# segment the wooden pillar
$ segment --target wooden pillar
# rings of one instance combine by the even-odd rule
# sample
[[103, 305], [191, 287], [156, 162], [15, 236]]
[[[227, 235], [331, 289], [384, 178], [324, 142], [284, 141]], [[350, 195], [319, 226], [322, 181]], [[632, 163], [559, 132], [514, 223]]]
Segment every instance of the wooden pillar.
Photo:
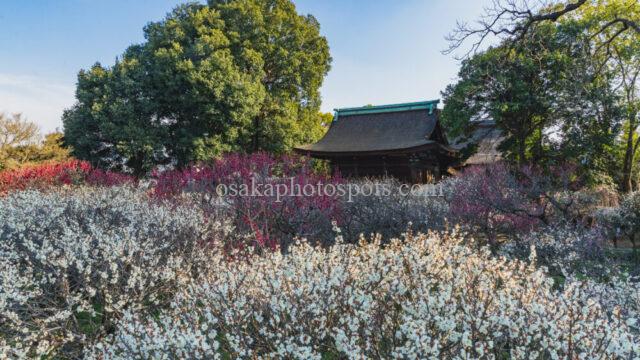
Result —
[[413, 156], [410, 156], [408, 160], [408, 164], [410, 172], [410, 177], [409, 181], [412, 183], [420, 183], [421, 181], [420, 161], [417, 157]]
[[352, 158], [353, 162], [353, 166], [354, 176], [357, 177], [359, 176], [358, 165], [358, 161], [356, 157], [354, 157]]
[[387, 160], [385, 156], [382, 156], [382, 160], [383, 172], [384, 177], [388, 177], [387, 162]]

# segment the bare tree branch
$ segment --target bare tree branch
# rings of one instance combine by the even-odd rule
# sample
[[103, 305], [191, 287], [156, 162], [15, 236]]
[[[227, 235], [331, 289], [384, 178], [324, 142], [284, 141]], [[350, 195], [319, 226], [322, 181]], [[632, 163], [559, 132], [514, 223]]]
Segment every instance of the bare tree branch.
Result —
[[[454, 30], [446, 38], [450, 45], [442, 53], [450, 54], [459, 49], [467, 42], [472, 40], [470, 48], [461, 58], [465, 58], [477, 52], [490, 37], [496, 37], [509, 42], [517, 42], [523, 39], [536, 24], [547, 22], [556, 22], [562, 17], [575, 11], [586, 4], [588, 0], [570, 0], [563, 2], [548, 0], [535, 1], [531, 0], [494, 0], [492, 6], [485, 9], [485, 14], [472, 26], [462, 22], [458, 22]], [[614, 33], [609, 35], [602, 47], [607, 47], [611, 41], [627, 31], [631, 30], [640, 35], [640, 22], [619, 15], [605, 24], [592, 36], [597, 36], [616, 26], [620, 26]]]

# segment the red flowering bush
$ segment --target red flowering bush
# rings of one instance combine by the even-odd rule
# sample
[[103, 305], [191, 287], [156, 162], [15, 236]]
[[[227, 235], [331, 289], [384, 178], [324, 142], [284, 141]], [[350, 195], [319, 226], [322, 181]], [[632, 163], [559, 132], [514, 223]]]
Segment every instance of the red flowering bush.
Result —
[[137, 180], [133, 176], [117, 172], [107, 171], [100, 169], [93, 169], [85, 174], [84, 181], [87, 184], [93, 186], [103, 186], [108, 187], [121, 185], [126, 184], [134, 184]]
[[80, 182], [84, 175], [90, 171], [91, 167], [88, 163], [76, 160], [57, 163], [46, 163], [33, 166], [29, 166], [13, 170], [8, 170], [0, 172], [0, 193], [6, 193], [10, 191], [22, 190], [30, 188], [43, 188], [64, 185], [68, 185]]
[[127, 175], [114, 173], [93, 168], [88, 162], [76, 160], [71, 160], [63, 162], [49, 162], [0, 172], [0, 194], [5, 194], [12, 191], [18, 191], [28, 189], [46, 189], [63, 185], [86, 184], [97, 186], [110, 186], [134, 182], [133, 178]]
[[153, 173], [156, 183], [152, 193], [159, 198], [174, 199], [191, 194], [197, 198], [211, 216], [220, 215], [221, 218], [231, 218], [237, 234], [246, 234], [245, 239], [251, 239], [247, 245], [244, 241], [232, 245], [236, 247], [249, 246], [273, 249], [287, 247], [296, 236], [305, 237], [311, 240], [322, 241], [331, 238], [332, 220], [340, 220], [340, 208], [337, 194], [325, 194], [321, 187], [328, 184], [335, 185], [342, 181], [339, 176], [330, 176], [314, 170], [307, 158], [296, 156], [276, 156], [262, 152], [249, 155], [231, 154], [210, 163], [195, 165], [185, 169]]

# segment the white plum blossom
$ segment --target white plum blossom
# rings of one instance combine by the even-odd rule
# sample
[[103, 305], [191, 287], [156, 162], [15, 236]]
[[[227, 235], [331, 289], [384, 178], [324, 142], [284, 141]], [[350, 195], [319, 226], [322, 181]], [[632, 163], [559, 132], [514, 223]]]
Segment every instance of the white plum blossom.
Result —
[[[375, 358], [420, 359], [424, 358], [469, 359], [561, 359], [631, 359], [640, 357], [640, 282], [628, 276], [601, 282], [567, 274], [564, 284], [559, 288], [538, 257], [547, 247], [542, 246], [558, 237], [547, 236], [525, 243], [527, 256], [497, 255], [456, 230], [441, 233], [415, 234], [408, 230], [401, 239], [361, 238], [359, 244], [349, 244], [335, 223], [337, 238], [333, 247], [319, 247], [301, 239], [284, 251], [235, 251], [228, 246], [235, 232], [225, 221], [206, 216], [199, 207], [151, 200], [143, 190], [125, 187], [98, 189], [80, 187], [47, 192], [27, 191], [10, 194], [0, 200], [0, 358], [177, 359], [280, 359]], [[577, 246], [547, 262], [553, 265], [572, 258]], [[565, 243], [579, 243], [577, 234]]]
[[178, 288], [191, 281], [207, 268], [207, 256], [203, 252], [203, 241], [213, 237], [214, 224], [208, 223], [198, 210], [151, 203], [143, 191], [123, 187], [106, 189], [85, 188], [47, 193], [33, 191], [17, 192], [3, 197], [0, 202], [0, 358], [38, 357], [53, 354], [75, 357], [90, 338], [102, 336], [105, 329], [127, 311], [143, 312], [147, 309], [154, 309], [169, 301]]
[[[327, 249], [300, 242], [290, 248], [288, 254], [274, 253], [254, 256], [247, 260], [230, 262], [222, 254], [212, 255], [211, 260], [217, 270], [184, 288], [176, 297], [172, 308], [162, 313], [160, 320], [141, 317], [127, 317], [119, 324], [118, 331], [87, 352], [95, 358], [154, 358], [150, 350], [165, 349], [165, 358], [207, 358], [206, 351], [212, 348], [220, 349], [215, 353], [230, 358], [284, 358], [307, 359], [336, 358], [389, 358], [410, 359], [433, 358], [472, 359], [481, 358], [637, 358], [640, 354], [640, 340], [636, 323], [639, 308], [637, 300], [638, 285], [628, 282], [615, 288], [618, 295], [609, 298], [601, 285], [587, 281], [569, 280], [563, 290], [555, 290], [553, 281], [542, 268], [536, 267], [534, 251], [531, 263], [492, 255], [488, 249], [468, 246], [468, 240], [455, 233], [448, 234], [406, 235], [405, 239], [392, 241], [388, 246], [363, 241], [358, 245], [339, 244]], [[217, 335], [215, 342], [203, 340], [205, 328]], [[183, 330], [189, 320], [193, 325], [187, 330]], [[176, 334], [184, 341], [179, 343]]]

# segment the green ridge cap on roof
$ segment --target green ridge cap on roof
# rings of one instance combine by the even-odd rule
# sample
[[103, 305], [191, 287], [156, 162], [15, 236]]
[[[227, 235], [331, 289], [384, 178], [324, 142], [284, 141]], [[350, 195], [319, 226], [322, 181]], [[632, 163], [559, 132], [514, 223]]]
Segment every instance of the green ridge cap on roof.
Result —
[[344, 116], [347, 115], [366, 114], [390, 112], [428, 109], [431, 113], [440, 100], [438, 100], [393, 104], [374, 106], [369, 106], [345, 108], [333, 109], [336, 111], [336, 115], [340, 115]]

